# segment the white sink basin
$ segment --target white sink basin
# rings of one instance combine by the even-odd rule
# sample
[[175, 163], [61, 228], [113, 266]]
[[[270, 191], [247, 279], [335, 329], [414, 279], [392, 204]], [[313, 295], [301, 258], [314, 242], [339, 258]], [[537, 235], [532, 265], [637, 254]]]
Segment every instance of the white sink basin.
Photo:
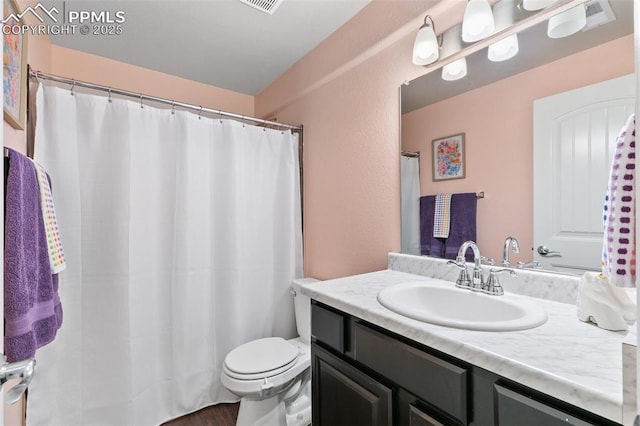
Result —
[[523, 330], [537, 327], [546, 322], [547, 316], [545, 312], [520, 299], [515, 300], [508, 295], [500, 296], [489, 295], [455, 287], [453, 283], [435, 279], [403, 283], [388, 287], [379, 292], [377, 298], [380, 304], [392, 311], [407, 317], [429, 323], [463, 329], [489, 331], [506, 331]]

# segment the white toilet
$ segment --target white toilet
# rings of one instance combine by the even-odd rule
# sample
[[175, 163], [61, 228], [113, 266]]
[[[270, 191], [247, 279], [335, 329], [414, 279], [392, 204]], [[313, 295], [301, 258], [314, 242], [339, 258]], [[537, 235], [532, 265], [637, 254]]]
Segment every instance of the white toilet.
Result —
[[[299, 338], [285, 340], [279, 337], [271, 337], [255, 340], [241, 345], [230, 352], [225, 358], [222, 376], [222, 382], [229, 391], [241, 397], [241, 401], [236, 426], [308, 426], [311, 422], [310, 340], [310, 298], [293, 290], [296, 322]], [[294, 280], [295, 284], [302, 286], [318, 281], [312, 278]]]

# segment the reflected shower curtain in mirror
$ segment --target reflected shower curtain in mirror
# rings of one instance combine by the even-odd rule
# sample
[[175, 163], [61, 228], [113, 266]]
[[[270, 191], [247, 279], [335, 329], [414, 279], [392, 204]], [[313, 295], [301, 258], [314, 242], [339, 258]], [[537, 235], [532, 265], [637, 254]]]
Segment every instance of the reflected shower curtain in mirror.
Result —
[[401, 158], [401, 243], [402, 253], [409, 254], [420, 255], [420, 193], [419, 170], [419, 158], [403, 156]]
[[297, 135], [243, 124], [230, 120], [210, 119], [187, 112], [160, 109], [127, 100], [77, 93], [71, 97], [69, 90], [43, 84], [37, 95], [38, 116], [35, 151], [37, 160], [47, 168], [56, 186], [56, 208], [69, 268], [60, 276], [60, 293], [65, 309], [65, 323], [56, 342], [38, 352], [37, 371], [30, 390], [27, 417], [29, 425], [154, 425], [214, 403], [238, 400], [221, 385], [220, 375], [225, 354], [240, 343], [266, 336], [294, 337], [295, 331], [290, 282], [302, 272], [302, 246]]

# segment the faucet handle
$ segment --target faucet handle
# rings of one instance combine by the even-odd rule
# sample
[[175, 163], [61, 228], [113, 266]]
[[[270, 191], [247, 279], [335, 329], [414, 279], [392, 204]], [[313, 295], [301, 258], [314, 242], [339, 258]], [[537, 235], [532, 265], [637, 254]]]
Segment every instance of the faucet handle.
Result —
[[481, 259], [481, 263], [483, 263], [487, 265], [493, 266], [495, 264], [495, 260], [492, 258], [488, 258], [484, 256], [481, 256], [480, 261]]
[[485, 285], [482, 290], [485, 293], [493, 295], [504, 295], [504, 290], [499, 281], [497, 274], [502, 273], [508, 273], [513, 277], [516, 273], [512, 269], [505, 268], [501, 269], [491, 269], [489, 275], [488, 279]]
[[459, 257], [455, 261], [449, 260], [446, 264], [451, 265], [458, 267], [460, 269], [460, 273], [456, 282], [456, 287], [463, 288], [471, 288], [471, 280], [469, 279], [464, 258]]
[[460, 262], [459, 259], [454, 260], [456, 261], [452, 260], [447, 261], [447, 265], [452, 265], [457, 267], [461, 269], [466, 269], [466, 265], [464, 261]]
[[527, 262], [523, 262], [521, 261], [517, 262], [517, 267], [518, 269], [522, 269], [531, 267], [535, 268], [539, 268], [541, 267], [541, 263], [538, 261], [534, 260], [534, 261]]

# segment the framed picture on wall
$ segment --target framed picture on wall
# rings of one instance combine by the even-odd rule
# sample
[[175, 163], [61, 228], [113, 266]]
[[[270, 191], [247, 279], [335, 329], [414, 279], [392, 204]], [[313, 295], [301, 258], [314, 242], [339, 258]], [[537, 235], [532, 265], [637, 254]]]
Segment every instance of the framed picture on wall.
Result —
[[433, 147], [433, 181], [436, 181], [465, 178], [465, 133], [458, 134], [436, 139], [432, 141]]
[[[4, 40], [3, 53], [3, 102], [4, 120], [14, 128], [21, 130], [25, 128], [26, 111], [27, 51], [27, 35], [17, 27], [24, 24], [23, 19], [17, 20], [17, 16], [20, 11], [15, 0], [3, 0], [3, 19], [10, 18], [3, 24], [3, 36]], [[17, 30], [7, 30], [11, 28]]]

